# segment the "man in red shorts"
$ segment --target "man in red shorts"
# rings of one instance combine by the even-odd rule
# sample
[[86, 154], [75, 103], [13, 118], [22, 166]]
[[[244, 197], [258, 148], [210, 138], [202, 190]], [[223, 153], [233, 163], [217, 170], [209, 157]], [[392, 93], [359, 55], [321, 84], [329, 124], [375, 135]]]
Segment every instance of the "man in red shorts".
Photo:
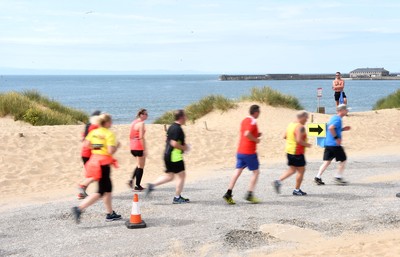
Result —
[[236, 170], [231, 180], [227, 191], [223, 198], [228, 204], [236, 204], [232, 197], [232, 191], [235, 185], [243, 170], [247, 168], [253, 172], [253, 175], [251, 179], [247, 195], [245, 198], [248, 201], [252, 203], [259, 203], [259, 199], [255, 198], [253, 194], [259, 175], [259, 164], [258, 157], [256, 151], [256, 145], [260, 142], [260, 138], [261, 134], [259, 133], [257, 123], [257, 119], [260, 114], [260, 107], [257, 105], [252, 105], [250, 108], [250, 116], [245, 118], [241, 123], [240, 138], [239, 147], [237, 153], [237, 159]]

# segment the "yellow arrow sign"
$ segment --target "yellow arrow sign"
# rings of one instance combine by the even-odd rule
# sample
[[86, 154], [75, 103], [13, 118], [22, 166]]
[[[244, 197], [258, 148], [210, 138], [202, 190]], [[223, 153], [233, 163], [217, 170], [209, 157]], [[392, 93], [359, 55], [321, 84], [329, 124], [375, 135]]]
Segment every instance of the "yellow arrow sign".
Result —
[[326, 123], [309, 123], [311, 124], [307, 124], [307, 132], [308, 136], [313, 137], [326, 137]]

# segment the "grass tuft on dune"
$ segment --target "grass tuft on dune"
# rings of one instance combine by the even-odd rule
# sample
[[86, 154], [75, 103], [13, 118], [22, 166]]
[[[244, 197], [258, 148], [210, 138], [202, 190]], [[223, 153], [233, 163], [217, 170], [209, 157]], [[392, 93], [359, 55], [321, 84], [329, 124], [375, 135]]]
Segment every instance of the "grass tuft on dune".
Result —
[[282, 107], [291, 109], [300, 110], [304, 109], [297, 98], [293, 96], [283, 94], [278, 91], [273, 89], [269, 87], [263, 87], [259, 88], [255, 87], [251, 89], [250, 95], [244, 96], [242, 98], [243, 101], [250, 101], [262, 103], [270, 106], [277, 107]]
[[[193, 122], [198, 119], [215, 110], [218, 110], [224, 112], [237, 107], [237, 104], [232, 100], [220, 95], [212, 95], [201, 98], [198, 102], [188, 105], [185, 109], [187, 115], [189, 120]], [[160, 117], [153, 122], [156, 124], [171, 124], [174, 120], [173, 111], [168, 111]]]
[[[256, 88], [256, 87], [251, 89], [250, 95], [248, 95], [241, 97], [241, 101], [247, 101], [256, 102], [276, 107], [286, 107], [286, 108], [299, 110], [303, 109], [298, 99], [292, 96], [286, 95], [279, 92], [268, 87]], [[190, 121], [194, 122], [198, 119], [215, 110], [219, 110], [223, 112], [233, 109], [237, 107], [237, 102], [220, 95], [212, 95], [204, 97], [197, 102], [189, 105], [184, 108]], [[174, 120], [172, 111], [168, 111], [160, 117], [153, 122], [156, 124], [171, 124]]]
[[88, 121], [88, 115], [83, 112], [63, 105], [53, 100], [52, 100], [36, 91], [30, 90], [31, 91], [17, 92], [9, 92], [0, 94], [0, 118], [9, 115], [14, 117], [14, 120], [20, 120], [31, 124], [35, 126], [52, 125], [73, 125]]
[[373, 108], [374, 110], [385, 109], [400, 108], [400, 89], [398, 89], [398, 90], [391, 94], [386, 97], [379, 99], [376, 103]]

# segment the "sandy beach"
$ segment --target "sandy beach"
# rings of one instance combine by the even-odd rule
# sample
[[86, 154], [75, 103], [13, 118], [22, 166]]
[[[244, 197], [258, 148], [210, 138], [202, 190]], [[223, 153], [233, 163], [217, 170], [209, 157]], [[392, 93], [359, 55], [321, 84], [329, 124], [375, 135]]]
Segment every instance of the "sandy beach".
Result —
[[[259, 205], [247, 205], [241, 199], [248, 181], [248, 174], [244, 175], [235, 191], [239, 203], [233, 207], [224, 205], [222, 197], [233, 169], [238, 138], [239, 123], [246, 115], [250, 103], [241, 103], [238, 108], [224, 113], [214, 112], [184, 127], [188, 141], [192, 146], [192, 151], [185, 156], [188, 173], [187, 195], [193, 200], [193, 204], [182, 206], [171, 206], [170, 201], [174, 184], [167, 185], [156, 191], [153, 197], [142, 201], [144, 219], [148, 222], [149, 228], [141, 231], [128, 231], [122, 221], [109, 224], [104, 224], [102, 204], [97, 204], [86, 212], [81, 226], [74, 225], [69, 208], [76, 203], [76, 185], [82, 177], [83, 167], [80, 157], [82, 126], [53, 126], [35, 127], [19, 122], [14, 122], [10, 117], [0, 119], [0, 136], [3, 146], [0, 150], [0, 174], [1, 212], [6, 221], [0, 225], [0, 255], [25, 256], [69, 256], [79, 254], [85, 256], [85, 250], [98, 256], [326, 256], [399, 256], [400, 204], [394, 193], [400, 192], [400, 139], [397, 135], [400, 130], [400, 110], [393, 109], [350, 114], [344, 118], [344, 124], [351, 126], [352, 130], [344, 134], [344, 146], [349, 156], [349, 163], [346, 177], [352, 183], [347, 187], [336, 187], [329, 180], [335, 165], [326, 173], [327, 187], [317, 187], [311, 182], [321, 162], [323, 149], [315, 146], [307, 152], [307, 158], [310, 162], [306, 174], [304, 187], [310, 195], [300, 199], [290, 196], [292, 180], [285, 181], [282, 196], [275, 195], [270, 184], [285, 168], [284, 140], [282, 136], [287, 124], [294, 119], [295, 111], [286, 109], [263, 106], [258, 124], [263, 137], [258, 149], [262, 173], [257, 193], [264, 202]], [[129, 151], [128, 137], [129, 125], [117, 125], [112, 128], [123, 146], [116, 155], [121, 168], [113, 170], [115, 209], [122, 213], [125, 219], [129, 217], [132, 194], [126, 184], [136, 163]], [[162, 154], [165, 142], [164, 125], [147, 125], [147, 138], [149, 153], [143, 180], [148, 183], [164, 172]], [[322, 123], [329, 120], [330, 115], [313, 114], [314, 122]], [[91, 186], [89, 192], [97, 187]]]

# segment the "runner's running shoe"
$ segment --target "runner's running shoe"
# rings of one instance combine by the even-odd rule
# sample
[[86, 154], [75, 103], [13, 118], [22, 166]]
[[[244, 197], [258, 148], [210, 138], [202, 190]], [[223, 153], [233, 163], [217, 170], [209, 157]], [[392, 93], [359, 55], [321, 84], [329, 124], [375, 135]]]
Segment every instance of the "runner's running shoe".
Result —
[[317, 185], [325, 185], [325, 184], [322, 180], [321, 178], [316, 177], [315, 176], [314, 181]]
[[223, 198], [229, 205], [233, 205], [236, 204], [231, 195], [225, 194], [223, 197]]
[[80, 222], [81, 213], [82, 213], [80, 209], [77, 207], [73, 207], [72, 209], [72, 213], [76, 223], [79, 224]]
[[397, 192], [396, 197], [399, 197], [400, 199], [400, 193], [398, 193]]
[[146, 189], [144, 188], [143, 187], [139, 185], [140, 186], [135, 186], [133, 191], [140, 192]]
[[281, 193], [280, 189], [282, 184], [281, 183], [279, 180], [275, 180], [272, 184], [277, 194], [280, 194]]
[[307, 195], [307, 193], [302, 191], [300, 188], [299, 190], [295, 190], [293, 191], [293, 195], [298, 196], [303, 196]]
[[338, 185], [346, 185], [349, 183], [346, 181], [342, 178], [335, 178], [335, 183]]
[[115, 213], [115, 212], [114, 210], [111, 214], [107, 214], [106, 218], [106, 222], [109, 222], [118, 220], [122, 219], [122, 216]]
[[190, 201], [190, 200], [181, 196], [178, 198], [174, 197], [173, 202], [173, 204], [180, 204], [189, 203]]
[[145, 197], [147, 197], [152, 193], [150, 192], [154, 191], [154, 186], [153, 185], [149, 183], [148, 185], [147, 183], [147, 187], [145, 193]]
[[260, 203], [260, 200], [257, 198], [251, 195], [248, 196], [244, 199], [246, 200], [253, 204], [257, 204]]

